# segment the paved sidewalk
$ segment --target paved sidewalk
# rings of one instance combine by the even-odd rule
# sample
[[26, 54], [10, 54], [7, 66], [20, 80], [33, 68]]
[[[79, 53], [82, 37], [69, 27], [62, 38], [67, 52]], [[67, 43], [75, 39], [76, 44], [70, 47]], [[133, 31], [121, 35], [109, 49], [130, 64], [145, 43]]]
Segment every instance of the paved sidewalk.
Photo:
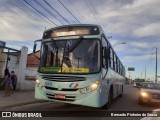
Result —
[[36, 100], [34, 97], [34, 91], [15, 91], [15, 93], [13, 94], [11, 94], [11, 96], [4, 97], [4, 91], [0, 91], [0, 110], [6, 108], [17, 106], [21, 105], [34, 103], [39, 102], [43, 102], [39, 100]]

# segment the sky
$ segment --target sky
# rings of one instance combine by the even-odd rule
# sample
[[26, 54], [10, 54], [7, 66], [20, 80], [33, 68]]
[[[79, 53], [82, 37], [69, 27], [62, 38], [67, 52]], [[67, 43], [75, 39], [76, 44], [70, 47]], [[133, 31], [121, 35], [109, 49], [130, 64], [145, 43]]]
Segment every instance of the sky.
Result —
[[[27, 46], [29, 49], [28, 53], [31, 53], [33, 48], [33, 42], [38, 39], [41, 39], [44, 30], [57, 26], [69, 24], [76, 24], [80, 23], [85, 24], [96, 24], [101, 25], [109, 41], [112, 45], [115, 51], [126, 69], [126, 76], [133, 79], [138, 78], [144, 78], [145, 74], [145, 67], [146, 69], [146, 78], [153, 80], [155, 79], [155, 74], [156, 56], [155, 52], [157, 47], [158, 59], [158, 75], [160, 76], [160, 38], [160, 1], [158, 0], [0, 0], [0, 40], [6, 42], [6, 46], [11, 47], [15, 49], [21, 49], [22, 46]], [[134, 67], [136, 71], [127, 71], [127, 67]], [[119, 44], [124, 42], [127, 44]]]

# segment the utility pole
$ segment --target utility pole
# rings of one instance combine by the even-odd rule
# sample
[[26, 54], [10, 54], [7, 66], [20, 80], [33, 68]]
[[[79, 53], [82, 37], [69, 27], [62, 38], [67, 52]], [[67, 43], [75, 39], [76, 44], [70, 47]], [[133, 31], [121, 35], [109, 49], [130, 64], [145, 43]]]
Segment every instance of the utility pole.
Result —
[[157, 83], [157, 47], [156, 49], [156, 68], [155, 79], [155, 83]]
[[145, 67], [145, 82], [146, 80], [146, 65]]
[[131, 76], [131, 75], [130, 71], [129, 74], [129, 80]]
[[[157, 83], [157, 47], [153, 47], [156, 49], [156, 61], [155, 74], [155, 83]], [[152, 49], [153, 49], [153, 48], [152, 47]]]

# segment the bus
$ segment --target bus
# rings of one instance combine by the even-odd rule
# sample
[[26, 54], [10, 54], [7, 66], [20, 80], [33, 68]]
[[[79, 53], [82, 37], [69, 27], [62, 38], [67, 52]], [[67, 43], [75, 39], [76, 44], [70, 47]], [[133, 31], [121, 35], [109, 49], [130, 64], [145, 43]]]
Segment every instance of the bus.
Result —
[[[38, 99], [44, 100], [61, 102], [80, 105], [108, 109], [115, 98], [123, 95], [123, 84], [125, 80], [125, 68], [116, 54], [111, 45], [107, 39], [101, 27], [102, 26], [91, 24], [74, 24], [70, 25], [64, 25], [49, 29], [44, 31], [42, 39], [34, 41], [33, 54], [40, 60], [37, 76], [35, 88], [35, 98]], [[41, 45], [40, 50], [40, 56], [35, 55], [38, 41]]]

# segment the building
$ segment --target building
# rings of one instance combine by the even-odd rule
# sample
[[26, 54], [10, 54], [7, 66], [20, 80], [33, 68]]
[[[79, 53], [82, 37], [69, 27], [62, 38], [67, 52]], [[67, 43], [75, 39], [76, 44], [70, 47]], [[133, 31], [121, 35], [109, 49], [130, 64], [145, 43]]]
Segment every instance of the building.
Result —
[[[37, 67], [38, 69], [39, 64], [39, 60], [37, 60], [35, 56], [31, 53], [29, 55], [28, 53], [27, 62], [27, 67]], [[37, 56], [40, 56], [40, 51], [38, 51], [34, 54]]]

